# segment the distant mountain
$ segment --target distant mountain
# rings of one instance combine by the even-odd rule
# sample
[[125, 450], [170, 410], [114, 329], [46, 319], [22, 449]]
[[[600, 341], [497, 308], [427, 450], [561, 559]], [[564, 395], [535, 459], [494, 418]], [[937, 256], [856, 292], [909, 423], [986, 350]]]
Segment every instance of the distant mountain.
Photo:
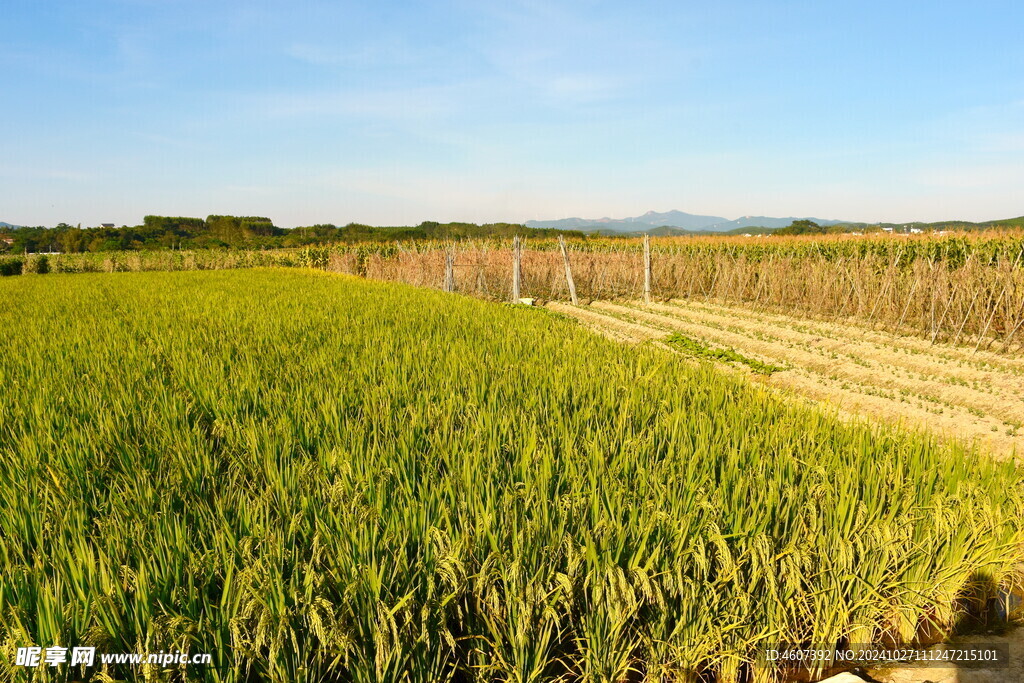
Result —
[[725, 217], [696, 215], [674, 210], [662, 213], [650, 211], [641, 216], [616, 219], [607, 217], [595, 219], [588, 219], [576, 217], [556, 220], [526, 221], [525, 226], [536, 228], [551, 228], [571, 230], [588, 229], [615, 232], [644, 232], [657, 227], [673, 227], [685, 230], [701, 230], [715, 224], [729, 222]]
[[591, 234], [598, 235], [622, 237], [623, 236], [640, 236], [645, 234], [653, 236], [678, 236], [715, 234], [708, 231], [700, 230], [689, 230], [667, 226], [653, 226], [645, 224], [635, 224], [644, 226], [643, 229], [629, 231], [625, 231], [608, 229], [600, 229], [588, 231]]
[[20, 226], [15, 225], [4, 222], [0, 222], [0, 229], [14, 229], [20, 227]]
[[566, 230], [573, 230], [581, 228], [592, 228], [603, 227], [610, 223], [621, 223], [624, 221], [617, 221], [609, 218], [593, 219], [571, 218], [557, 220], [527, 221], [523, 224], [528, 227], [535, 228], [550, 228]]
[[[789, 226], [797, 217], [778, 218], [759, 216], [746, 216], [733, 220], [717, 216], [696, 215], [673, 210], [666, 212], [658, 212], [650, 211], [640, 216], [617, 219], [612, 218], [588, 219], [575, 217], [557, 220], [526, 221], [525, 226], [535, 228], [553, 228], [567, 230], [597, 231], [607, 233], [618, 233], [649, 232], [662, 228], [676, 228], [684, 232], [728, 232], [739, 228], [754, 227], [777, 228]], [[843, 221], [827, 220], [807, 217], [820, 225], [835, 225]], [[655, 234], [666, 234], [663, 230]]]
[[696, 215], [675, 210], [661, 213], [650, 211], [638, 217], [624, 219], [625, 222], [646, 224], [656, 226], [664, 226], [680, 228], [687, 230], [701, 230], [720, 223], [729, 222], [725, 217]]
[[551, 228], [561, 230], [577, 230], [585, 232], [595, 232], [621, 234], [622, 233], [647, 232], [654, 229], [667, 226], [660, 226], [637, 221], [633, 219], [613, 219], [607, 218], [593, 219], [570, 218], [561, 220], [541, 221], [528, 221], [524, 224], [530, 228]]

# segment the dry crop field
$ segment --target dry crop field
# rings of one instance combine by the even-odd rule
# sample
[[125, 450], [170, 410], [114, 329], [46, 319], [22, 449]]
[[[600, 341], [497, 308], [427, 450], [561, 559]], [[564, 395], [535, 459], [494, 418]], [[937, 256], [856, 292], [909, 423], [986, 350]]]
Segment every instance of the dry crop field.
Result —
[[[106, 669], [92, 679], [251, 681], [663, 681], [728, 683], [776, 680], [783, 672], [754, 663], [766, 647], [819, 643], [908, 642], [923, 630], [947, 630], [998, 590], [1017, 582], [1024, 540], [1024, 481], [1017, 466], [920, 433], [843, 421], [744, 379], [690, 363], [658, 346], [617, 344], [545, 309], [506, 306], [464, 296], [305, 269], [58, 275], [0, 278], [0, 573], [0, 676], [15, 678], [11, 654], [18, 645], [89, 644], [114, 652], [184, 649], [214, 654], [207, 669]], [[42, 668], [34, 680], [74, 680], [84, 672]]]
[[[792, 314], [801, 318], [850, 319], [884, 329], [957, 344], [982, 340], [984, 347], [1005, 351], [1024, 342], [1024, 233], [1014, 231], [931, 235], [850, 235], [758, 238], [720, 236], [652, 239], [652, 297], [657, 300], [697, 299]], [[465, 243], [451, 245], [417, 244], [366, 251], [360, 258], [323, 255], [319, 258], [325, 268], [429, 287], [443, 287], [445, 250], [453, 252], [455, 291], [498, 300], [507, 300], [513, 286], [508, 243]], [[643, 292], [643, 247], [640, 239], [591, 239], [569, 243], [569, 258], [578, 295], [582, 301], [641, 299]], [[555, 240], [526, 240], [522, 261], [522, 295], [547, 300], [568, 300], [564, 263]]]
[[673, 300], [665, 302], [595, 302], [583, 308], [555, 302], [547, 304], [551, 309], [576, 318], [592, 329], [626, 343], [651, 342], [687, 357], [727, 365], [758, 381], [800, 396], [834, 405], [846, 417], [861, 416], [904, 424], [979, 443], [986, 452], [997, 457], [1024, 456], [1024, 358], [1015, 353], [996, 353], [976, 350], [977, 344], [968, 347], [929, 343], [927, 339], [890, 333], [849, 321], [823, 321], [696, 300]]

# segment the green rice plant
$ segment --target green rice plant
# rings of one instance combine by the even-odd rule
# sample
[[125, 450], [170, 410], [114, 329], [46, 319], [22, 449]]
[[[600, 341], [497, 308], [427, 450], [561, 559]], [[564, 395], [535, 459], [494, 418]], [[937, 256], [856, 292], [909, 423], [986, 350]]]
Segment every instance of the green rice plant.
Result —
[[37, 680], [372, 681], [768, 681], [782, 674], [758, 659], [767, 647], [913, 640], [927, 625], [950, 631], [965, 611], [979, 609], [997, 587], [1015, 584], [1024, 546], [1024, 488], [1018, 468], [917, 433], [845, 423], [707, 367], [688, 367], [662, 348], [619, 346], [556, 316], [452, 294], [301, 269], [214, 269], [229, 262], [211, 258], [207, 272], [88, 273], [0, 279], [0, 446], [0, 678], [25, 677], [13, 658], [17, 646], [93, 645], [101, 652], [209, 651], [210, 666], [41, 668]]

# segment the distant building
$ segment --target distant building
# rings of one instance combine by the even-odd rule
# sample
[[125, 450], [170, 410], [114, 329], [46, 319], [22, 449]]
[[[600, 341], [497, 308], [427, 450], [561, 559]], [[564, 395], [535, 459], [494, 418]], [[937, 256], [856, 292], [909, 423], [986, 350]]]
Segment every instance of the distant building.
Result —
[[103, 223], [102, 222], [101, 227], [110, 229], [115, 227], [115, 223]]
[[4, 243], [9, 246], [13, 244], [15, 239], [11, 238], [2, 238], [0, 240]]

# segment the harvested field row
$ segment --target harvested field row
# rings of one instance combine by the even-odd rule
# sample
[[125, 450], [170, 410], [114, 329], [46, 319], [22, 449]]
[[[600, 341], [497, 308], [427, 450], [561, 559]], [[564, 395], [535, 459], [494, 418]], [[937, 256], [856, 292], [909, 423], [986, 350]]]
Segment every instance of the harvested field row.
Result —
[[905, 423], [976, 442], [1000, 457], [1024, 453], [1024, 362], [1021, 358], [941, 344], [931, 345], [925, 340], [886, 333], [853, 323], [811, 321], [735, 306], [680, 300], [663, 304], [594, 302], [589, 308], [550, 303], [549, 308], [576, 317], [592, 328], [612, 333], [619, 340], [664, 342], [675, 334], [719, 348], [731, 349], [758, 362], [784, 367], [763, 380], [766, 384], [834, 405], [843, 413]]

